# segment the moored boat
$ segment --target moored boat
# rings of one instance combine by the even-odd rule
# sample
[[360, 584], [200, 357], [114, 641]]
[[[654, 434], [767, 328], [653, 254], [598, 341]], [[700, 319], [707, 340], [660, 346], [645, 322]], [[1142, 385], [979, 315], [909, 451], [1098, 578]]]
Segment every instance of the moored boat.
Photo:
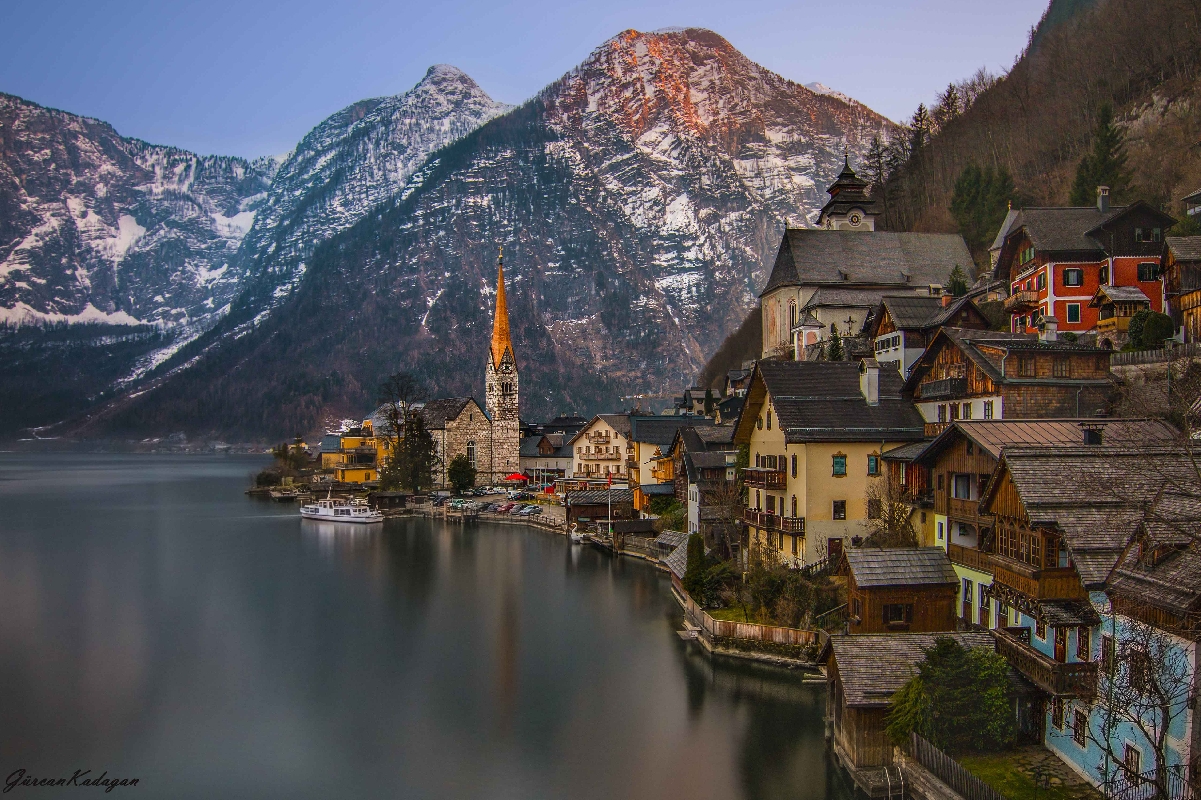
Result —
[[340, 499], [326, 498], [302, 505], [300, 511], [302, 518], [328, 521], [366, 524], [373, 523], [383, 523], [384, 515], [378, 511], [373, 510], [365, 504]]

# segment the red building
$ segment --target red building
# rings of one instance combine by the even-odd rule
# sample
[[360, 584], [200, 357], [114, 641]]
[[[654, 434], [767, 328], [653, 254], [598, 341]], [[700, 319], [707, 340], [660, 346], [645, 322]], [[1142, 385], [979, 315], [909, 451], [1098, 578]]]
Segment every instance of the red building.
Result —
[[[1091, 302], [1102, 286], [1136, 287], [1145, 295], [1154, 311], [1164, 311], [1164, 293], [1161, 275], [1165, 232], [1176, 220], [1141, 201], [1127, 206], [1109, 206], [1108, 188], [1099, 186], [1097, 206], [1024, 208], [1007, 220], [1009, 226], [1001, 231], [1002, 244], [993, 277], [1008, 281], [1011, 293], [1004, 306], [1010, 312], [1012, 332], [1033, 331], [1041, 315], [1056, 317], [1059, 331], [1086, 332], [1097, 330], [1101, 309]], [[1102, 346], [1120, 346], [1120, 342], [1103, 337]]]

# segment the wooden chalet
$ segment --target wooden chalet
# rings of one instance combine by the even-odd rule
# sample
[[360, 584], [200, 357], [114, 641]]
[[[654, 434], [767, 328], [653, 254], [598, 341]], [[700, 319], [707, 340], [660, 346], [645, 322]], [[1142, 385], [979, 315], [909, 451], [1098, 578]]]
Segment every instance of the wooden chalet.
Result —
[[930, 633], [843, 635], [830, 636], [817, 659], [826, 667], [827, 685], [827, 729], [835, 756], [861, 790], [871, 797], [887, 797], [890, 779], [895, 784], [895, 771], [890, 775], [887, 771], [893, 764], [893, 745], [885, 731], [886, 721], [892, 698], [912, 676], [938, 638], [952, 638], [965, 647], [994, 650], [993, 638], [982, 632], [934, 634]]
[[911, 293], [903, 295], [885, 295], [865, 326], [867, 337], [873, 344], [875, 359], [882, 364], [894, 364], [904, 377], [912, 366], [925, 350], [940, 327], [949, 326], [965, 329], [989, 330], [990, 324], [969, 297], [924, 296]]
[[1109, 353], [1098, 348], [1061, 341], [1051, 327], [1042, 339], [1034, 335], [945, 327], [939, 330], [928, 348], [913, 367], [901, 391], [916, 404], [925, 421], [927, 435], [934, 436], [953, 421], [975, 419], [1052, 418], [1091, 416], [1107, 411], [1113, 386], [1109, 365]]
[[1168, 311], [1177, 328], [1183, 328], [1184, 341], [1190, 343], [1201, 341], [1201, 236], [1185, 237], [1167, 237], [1164, 270], [1165, 294], [1168, 300]]
[[1090, 302], [1088, 307], [1097, 309], [1098, 319], [1096, 327], [1099, 345], [1106, 349], [1120, 349], [1127, 340], [1130, 321], [1138, 312], [1151, 309], [1152, 303], [1143, 290], [1136, 286], [1100, 286]]
[[848, 602], [848, 632], [852, 634], [953, 631], [956, 627], [955, 604], [959, 580], [945, 552], [936, 547], [892, 548], [858, 547], [845, 550], [839, 572], [846, 577]]
[[580, 491], [570, 491], [565, 494], [564, 503], [567, 523], [579, 523], [584, 525], [609, 519], [618, 520], [634, 519], [633, 490], [615, 488]]

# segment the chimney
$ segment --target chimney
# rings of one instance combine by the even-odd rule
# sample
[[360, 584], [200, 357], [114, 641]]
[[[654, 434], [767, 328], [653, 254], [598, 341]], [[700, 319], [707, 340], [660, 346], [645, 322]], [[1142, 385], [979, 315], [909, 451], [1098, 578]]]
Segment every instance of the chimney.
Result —
[[953, 295], [946, 294], [941, 297], [941, 304], [943, 308], [950, 306], [952, 302], [956, 299]]
[[1045, 315], [1040, 318], [1038, 326], [1039, 330], [1039, 340], [1047, 342], [1057, 342], [1057, 331], [1058, 319], [1053, 316]]
[[1107, 213], [1109, 210], [1109, 197], [1110, 187], [1106, 186], [1097, 186], [1097, 209], [1102, 213]]
[[879, 404], [879, 374], [880, 370], [879, 363], [874, 359], [863, 359], [860, 364], [860, 390], [868, 405], [875, 406]]
[[1096, 423], [1080, 423], [1083, 433], [1083, 443], [1086, 445], [1101, 445], [1103, 438], [1103, 432], [1105, 425]]

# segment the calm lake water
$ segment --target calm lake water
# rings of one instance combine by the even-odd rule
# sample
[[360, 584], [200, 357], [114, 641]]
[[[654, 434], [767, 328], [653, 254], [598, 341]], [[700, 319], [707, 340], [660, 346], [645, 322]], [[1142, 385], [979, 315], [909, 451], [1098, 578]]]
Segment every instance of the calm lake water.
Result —
[[[7, 455], [0, 461], [0, 777], [22, 768], [35, 777], [70, 777], [77, 768], [140, 781], [108, 795], [147, 798], [760, 798], [847, 799], [850, 792], [824, 752], [822, 688], [785, 671], [710, 660], [675, 635], [682, 618], [663, 576], [642, 562], [618, 560], [544, 532], [508, 525], [449, 526], [424, 520], [391, 520], [375, 531], [341, 530], [297, 518], [295, 506], [250, 500], [241, 491], [264, 460], [247, 457]], [[89, 797], [104, 790], [16, 788], [9, 796]]]

